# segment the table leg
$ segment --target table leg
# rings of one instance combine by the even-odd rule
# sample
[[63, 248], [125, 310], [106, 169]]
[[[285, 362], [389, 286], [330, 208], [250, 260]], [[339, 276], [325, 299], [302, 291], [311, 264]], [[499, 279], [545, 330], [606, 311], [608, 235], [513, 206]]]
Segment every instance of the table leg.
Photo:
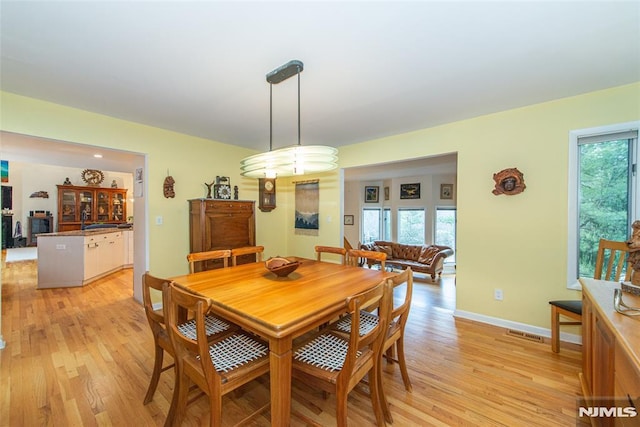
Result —
[[286, 427], [290, 425], [291, 402], [292, 356], [292, 341], [291, 337], [282, 337], [284, 338], [270, 340], [270, 368], [271, 422], [272, 426], [284, 426]]

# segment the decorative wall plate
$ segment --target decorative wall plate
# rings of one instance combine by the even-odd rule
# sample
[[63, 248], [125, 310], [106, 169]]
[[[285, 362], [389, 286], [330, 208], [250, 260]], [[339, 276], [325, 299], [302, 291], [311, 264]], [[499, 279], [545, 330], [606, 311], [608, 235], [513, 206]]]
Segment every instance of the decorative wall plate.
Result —
[[84, 169], [81, 174], [82, 180], [88, 185], [94, 186], [98, 186], [102, 183], [104, 179], [104, 175], [102, 171], [93, 169]]
[[506, 195], [516, 195], [522, 193], [526, 187], [523, 175], [517, 168], [508, 168], [494, 174], [493, 178], [495, 182], [495, 186], [492, 192], [495, 195], [505, 194]]

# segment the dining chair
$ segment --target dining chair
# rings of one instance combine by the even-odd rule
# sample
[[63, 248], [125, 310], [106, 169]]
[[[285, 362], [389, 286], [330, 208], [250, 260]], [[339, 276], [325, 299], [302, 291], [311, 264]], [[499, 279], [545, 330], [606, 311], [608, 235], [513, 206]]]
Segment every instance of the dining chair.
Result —
[[[316, 332], [302, 342], [295, 346], [293, 359], [292, 376], [303, 383], [336, 395], [336, 420], [339, 427], [347, 425], [347, 401], [349, 392], [368, 374], [370, 396], [378, 427], [384, 425], [384, 418], [381, 395], [384, 391], [381, 386], [380, 369], [381, 352], [391, 305], [392, 292], [391, 283], [385, 279], [372, 289], [346, 299], [344, 304], [345, 314], [351, 318], [351, 328], [348, 335], [328, 328]], [[360, 311], [362, 307], [377, 307], [380, 322], [371, 325], [366, 334], [360, 335]]]
[[314, 247], [317, 257], [317, 261], [322, 261], [321, 257], [323, 253], [327, 253], [339, 255], [341, 256], [341, 264], [344, 265], [346, 264], [346, 255], [347, 251], [345, 248], [326, 246], [322, 246], [318, 245]]
[[[392, 297], [392, 308], [389, 318], [389, 324], [384, 341], [381, 354], [389, 363], [398, 363], [405, 388], [408, 392], [412, 392], [412, 386], [409, 378], [404, 350], [404, 332], [410, 309], [413, 289], [413, 271], [408, 268], [400, 273], [387, 279], [391, 284], [394, 291], [398, 290], [398, 296], [401, 292], [400, 288], [404, 285], [404, 295], [400, 304], [396, 305], [396, 291]], [[379, 316], [374, 312], [364, 309], [360, 309], [360, 334], [364, 336], [372, 324], [376, 325], [379, 321]], [[344, 316], [332, 324], [329, 328], [346, 333], [351, 331], [351, 317]], [[381, 398], [382, 407], [386, 420], [390, 423], [394, 423], [386, 399], [382, 393]]]
[[212, 260], [222, 259], [224, 269], [229, 265], [228, 261], [231, 256], [231, 250], [226, 250], [216, 250], [200, 252], [189, 253], [187, 256], [187, 260], [189, 264], [190, 269], [190, 273], [195, 273], [195, 263], [200, 262]]
[[232, 266], [237, 266], [237, 258], [240, 256], [254, 254], [256, 255], [256, 262], [262, 262], [262, 255], [264, 251], [264, 246], [246, 246], [248, 247], [232, 248], [231, 250]]
[[[261, 376], [269, 371], [269, 350], [267, 344], [242, 330], [233, 330], [219, 335], [212, 341], [206, 340], [206, 316], [212, 305], [211, 299], [180, 289], [176, 284], [171, 284], [165, 288], [165, 299], [167, 303], [167, 328], [175, 353], [176, 370], [174, 392], [170, 410], [171, 419], [167, 419], [166, 425], [180, 425], [185, 413], [191, 381], [208, 396], [210, 407], [209, 426], [222, 426], [222, 396]], [[186, 336], [181, 331], [184, 324], [180, 323], [178, 315], [181, 310], [191, 313], [195, 320], [195, 337]], [[263, 411], [270, 405], [267, 403], [247, 417], [242, 422], [246, 422]]]
[[[628, 247], [626, 242], [614, 241], [604, 239], [600, 239], [595, 264], [594, 280], [602, 280], [619, 281], [624, 267], [627, 262]], [[565, 325], [582, 325], [582, 300], [556, 300], [548, 302], [551, 306], [551, 337], [552, 351], [556, 353], [560, 352], [560, 326]], [[624, 281], [630, 280], [631, 270], [631, 266], [627, 265]], [[561, 321], [559, 316], [563, 316], [572, 319], [572, 321]]]
[[[154, 366], [149, 386], [143, 402], [145, 405], [152, 400], [158, 384], [161, 373], [174, 367], [174, 363], [163, 368], [163, 361], [164, 353], [167, 352], [175, 360], [173, 347], [170, 341], [166, 327], [166, 322], [164, 310], [165, 305], [163, 289], [169, 285], [170, 281], [166, 279], [156, 277], [146, 272], [142, 276], [143, 303], [146, 315], [153, 334], [155, 351], [155, 357]], [[214, 316], [209, 315], [206, 320], [207, 326], [206, 336], [210, 339], [221, 332], [236, 328], [238, 327]], [[191, 320], [182, 323], [182, 331], [189, 336], [195, 337], [194, 333], [195, 329], [195, 321]], [[154, 308], [151, 295], [153, 289], [157, 291], [159, 296], [162, 296], [163, 302], [161, 308]]]
[[347, 252], [347, 264], [353, 266], [360, 266], [366, 263], [370, 269], [375, 262], [380, 264], [381, 271], [385, 271], [385, 264], [387, 256], [384, 252], [373, 251], [357, 249], [352, 249]]

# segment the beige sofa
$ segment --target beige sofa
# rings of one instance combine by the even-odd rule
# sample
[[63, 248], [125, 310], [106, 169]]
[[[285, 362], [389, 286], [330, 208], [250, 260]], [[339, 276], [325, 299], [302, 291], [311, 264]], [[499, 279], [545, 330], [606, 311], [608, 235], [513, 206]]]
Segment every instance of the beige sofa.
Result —
[[[360, 248], [365, 250], [385, 252], [387, 254], [386, 265], [404, 269], [409, 267], [415, 272], [425, 273], [430, 275], [434, 279], [442, 274], [444, 260], [449, 256], [453, 255], [453, 251], [449, 246], [429, 245], [409, 245], [392, 242], [382, 241], [374, 241], [373, 243], [365, 244], [361, 244]], [[372, 260], [368, 262], [370, 268], [375, 262]]]

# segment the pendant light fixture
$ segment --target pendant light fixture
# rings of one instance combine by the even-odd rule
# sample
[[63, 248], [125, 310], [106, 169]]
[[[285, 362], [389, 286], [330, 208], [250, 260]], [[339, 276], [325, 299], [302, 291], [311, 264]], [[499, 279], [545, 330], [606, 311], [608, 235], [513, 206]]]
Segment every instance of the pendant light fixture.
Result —
[[[301, 146], [300, 119], [300, 74], [303, 70], [303, 63], [298, 60], [292, 60], [267, 74], [266, 79], [270, 86], [270, 144], [269, 151], [248, 157], [241, 161], [241, 175], [252, 178], [272, 178], [324, 172], [337, 168], [337, 149], [327, 146]], [[274, 150], [272, 146], [273, 132], [272, 115], [272, 92], [273, 86], [295, 75], [298, 75], [298, 138], [297, 145], [293, 145]]]

